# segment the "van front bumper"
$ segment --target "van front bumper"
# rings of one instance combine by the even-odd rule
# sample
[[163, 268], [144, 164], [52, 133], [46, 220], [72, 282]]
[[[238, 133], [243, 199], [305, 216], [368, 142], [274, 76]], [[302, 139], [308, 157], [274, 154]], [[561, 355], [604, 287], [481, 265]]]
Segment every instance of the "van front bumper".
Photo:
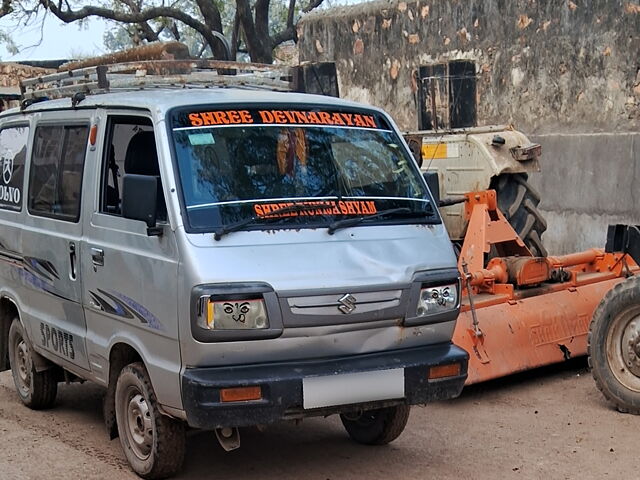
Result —
[[[468, 353], [451, 343], [445, 343], [415, 348], [325, 359], [284, 362], [257, 365], [185, 369], [182, 378], [182, 396], [188, 424], [192, 427], [206, 429], [267, 424], [282, 420], [347, 412], [362, 409], [372, 409], [401, 404], [413, 405], [454, 398], [460, 394], [467, 376]], [[384, 370], [404, 369], [404, 398], [310, 409], [303, 409], [303, 378]], [[220, 389], [245, 386], [261, 386], [262, 400], [223, 403], [220, 399]], [[460, 375], [429, 380], [428, 375], [430, 367], [460, 363]]]

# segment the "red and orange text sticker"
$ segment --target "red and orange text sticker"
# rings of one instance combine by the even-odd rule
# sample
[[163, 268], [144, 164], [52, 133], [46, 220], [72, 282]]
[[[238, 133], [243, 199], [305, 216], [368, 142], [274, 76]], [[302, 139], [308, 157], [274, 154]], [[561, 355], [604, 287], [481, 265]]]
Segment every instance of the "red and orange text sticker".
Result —
[[[297, 216], [345, 215], [372, 215], [378, 212], [374, 201], [306, 201], [304, 202], [284, 202], [257, 204], [253, 207], [255, 215], [259, 217], [279, 218]], [[302, 211], [291, 211], [272, 214], [272, 212], [299, 204], [310, 207]]]
[[253, 124], [302, 125], [313, 125], [336, 126], [368, 128], [380, 128], [374, 115], [359, 113], [316, 111], [286, 110], [271, 109], [267, 110], [223, 110], [199, 112], [194, 112], [187, 115], [189, 124], [193, 127], [208, 126]]

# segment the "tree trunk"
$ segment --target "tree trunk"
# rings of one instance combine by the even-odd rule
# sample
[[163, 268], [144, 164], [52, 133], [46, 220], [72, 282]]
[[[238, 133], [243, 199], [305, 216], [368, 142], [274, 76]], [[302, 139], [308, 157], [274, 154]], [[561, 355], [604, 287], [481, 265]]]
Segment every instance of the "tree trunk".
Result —
[[256, 3], [256, 18], [261, 20], [261, 25], [258, 26], [252, 17], [250, 5], [248, 0], [237, 0], [237, 10], [245, 36], [248, 51], [252, 61], [262, 63], [273, 63], [272, 53], [273, 43], [271, 38], [268, 34], [268, 20], [266, 27], [266, 38], [265, 36], [264, 21], [263, 19], [265, 3], [267, 11], [269, 6], [268, 0], [264, 0]]
[[[214, 0], [196, 0], [197, 5], [203, 16], [205, 25], [211, 30], [223, 33], [223, 30], [221, 16], [219, 10], [213, 1]], [[220, 40], [216, 39], [216, 41], [212, 44], [207, 40], [215, 59], [226, 59], [226, 51]]]

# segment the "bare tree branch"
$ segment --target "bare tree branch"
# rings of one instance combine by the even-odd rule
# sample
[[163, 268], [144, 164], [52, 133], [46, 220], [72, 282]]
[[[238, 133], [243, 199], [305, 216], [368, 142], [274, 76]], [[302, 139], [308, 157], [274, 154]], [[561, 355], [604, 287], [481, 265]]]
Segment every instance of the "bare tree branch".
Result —
[[297, 34], [295, 26], [291, 26], [273, 35], [272, 40], [272, 44], [274, 48], [279, 45], [287, 41], [292, 40], [297, 41]]
[[204, 24], [181, 10], [169, 7], [150, 7], [138, 12], [121, 12], [106, 8], [88, 5], [74, 11], [70, 9], [63, 10], [51, 0], [39, 0], [40, 4], [51, 12], [63, 22], [68, 23], [94, 16], [105, 18], [123, 23], [134, 24], [139, 24], [155, 18], [162, 17], [172, 18], [181, 22], [197, 31], [203, 36], [212, 49], [216, 48], [218, 41], [209, 28]]
[[178, 27], [176, 22], [174, 21], [169, 29], [169, 30], [173, 36], [176, 41], [180, 41], [181, 37]]
[[[268, 37], [260, 36], [252, 15], [251, 8], [248, 0], [236, 0], [237, 7], [237, 11], [244, 34], [246, 43], [251, 56], [252, 60], [257, 62], [272, 63], [272, 45], [271, 38], [267, 35]], [[256, 2], [256, 12], [258, 9], [258, 2]], [[268, 0], [267, 1], [267, 10], [268, 8]]]
[[[137, 24], [140, 31], [141, 37], [150, 42], [159, 40], [159, 32], [155, 32], [147, 22], [142, 22]], [[133, 0], [121, 0], [124, 4], [128, 6], [132, 12], [139, 13], [140, 11], [140, 4], [136, 4]]]
[[292, 27], [294, 26], [294, 22], [295, 10], [296, 0], [290, 0], [288, 11], [287, 20], [286, 24], [287, 28]]
[[236, 8], [232, 30], [231, 39], [231, 44], [232, 52], [234, 59], [236, 58], [240, 43], [241, 28], [239, 14]]
[[11, 0], [2, 0], [2, 2], [0, 8], [0, 18], [1, 18], [12, 13], [13, 13], [12, 2]]
[[273, 42], [273, 48], [287, 41], [292, 40], [297, 42], [297, 31], [296, 26], [294, 22], [295, 16], [295, 10], [296, 0], [290, 0], [286, 24], [285, 28], [281, 31], [274, 34], [272, 38]]
[[[273, 47], [290, 40], [297, 41], [297, 13], [306, 13], [321, 5], [324, 0], [272, 0], [287, 6], [286, 19], [279, 21], [280, 30], [273, 33], [270, 27], [271, 0], [227, 0], [223, 3], [212, 0], [193, 0], [192, 5], [200, 11], [195, 15], [190, 7], [186, 8], [184, 3], [177, 0], [165, 0], [145, 7], [149, 2], [142, 0], [120, 0], [116, 2], [67, 0], [0, 0], [0, 18], [9, 15], [23, 25], [29, 25], [36, 21], [41, 21], [41, 11], [49, 12], [65, 23], [71, 23], [93, 17], [99, 17], [126, 25], [126, 29], [133, 42], [142, 43], [158, 41], [163, 31], [175, 38], [180, 39], [182, 26], [190, 28], [199, 34], [216, 58], [224, 58], [226, 40], [218, 38], [223, 33], [222, 16], [235, 7], [235, 15], [231, 32], [231, 44], [234, 55], [241, 43], [245, 44], [252, 61], [271, 63], [273, 59]], [[117, 8], [109, 8], [114, 3]]]
[[255, 19], [254, 21], [256, 33], [262, 39], [270, 41], [269, 28], [269, 14], [270, 0], [256, 0], [254, 5], [255, 15]]
[[324, 0], [311, 0], [309, 4], [305, 7], [302, 10], [303, 13], [307, 13], [314, 9], [318, 7], [322, 4]]
[[[206, 26], [211, 30], [223, 33], [222, 21], [219, 9], [212, 0], [196, 0], [196, 3], [203, 17]], [[216, 58], [225, 58], [226, 54], [224, 47], [220, 42], [216, 42], [214, 45], [210, 45], [213, 53]]]

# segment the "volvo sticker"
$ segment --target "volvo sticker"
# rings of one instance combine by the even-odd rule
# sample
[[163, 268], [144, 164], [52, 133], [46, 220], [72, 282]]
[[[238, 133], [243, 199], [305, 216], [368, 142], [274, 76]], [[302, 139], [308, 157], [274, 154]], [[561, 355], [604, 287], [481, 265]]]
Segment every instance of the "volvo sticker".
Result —
[[3, 158], [2, 161], [2, 170], [3, 180], [5, 184], [7, 184], [11, 181], [13, 170], [13, 159], [11, 158]]

